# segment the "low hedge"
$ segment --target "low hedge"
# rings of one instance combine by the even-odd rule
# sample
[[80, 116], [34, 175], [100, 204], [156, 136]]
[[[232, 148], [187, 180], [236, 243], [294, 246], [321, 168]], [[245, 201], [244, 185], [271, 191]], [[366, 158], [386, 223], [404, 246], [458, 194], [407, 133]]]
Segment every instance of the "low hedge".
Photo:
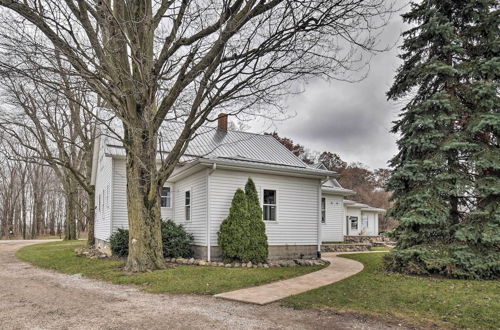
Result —
[[[166, 221], [161, 221], [161, 231], [163, 247], [163, 252], [164, 256], [169, 258], [176, 257], [191, 258], [194, 254], [192, 247], [194, 239], [193, 235], [186, 232], [182, 225], [177, 225], [171, 219]], [[129, 230], [125, 229], [119, 229], [110, 236], [110, 243], [112, 254], [119, 257], [128, 257]]]

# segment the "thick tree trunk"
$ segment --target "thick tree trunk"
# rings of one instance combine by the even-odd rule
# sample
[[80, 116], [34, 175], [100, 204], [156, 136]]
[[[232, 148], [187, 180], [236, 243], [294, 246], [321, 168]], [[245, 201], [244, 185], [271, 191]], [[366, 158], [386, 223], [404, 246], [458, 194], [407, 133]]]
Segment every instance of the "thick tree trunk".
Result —
[[129, 150], [127, 150], [127, 189], [129, 233], [129, 253], [126, 267], [126, 271], [139, 272], [148, 270], [161, 269], [165, 267], [162, 245], [160, 226], [160, 208], [159, 185], [156, 181], [157, 174], [156, 153], [157, 147], [155, 134], [151, 133], [148, 127], [135, 130], [125, 129], [125, 138], [128, 142]]

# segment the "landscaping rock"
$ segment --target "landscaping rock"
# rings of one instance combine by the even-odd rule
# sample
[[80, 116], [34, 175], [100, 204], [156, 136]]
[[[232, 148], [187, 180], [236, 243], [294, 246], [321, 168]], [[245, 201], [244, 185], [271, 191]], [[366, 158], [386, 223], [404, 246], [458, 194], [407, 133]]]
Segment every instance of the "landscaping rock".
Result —
[[190, 258], [188, 261], [189, 264], [194, 264], [195, 263], [195, 259], [194, 258]]
[[260, 269], [263, 265], [262, 263], [258, 263], [257, 265]]
[[226, 268], [230, 268], [233, 266], [230, 264], [225, 264], [224, 267]]
[[270, 268], [268, 264], [263, 264], [263, 268]]
[[206, 266], [207, 264], [204, 260], [200, 260], [198, 263], [198, 265], [202, 266]]
[[238, 262], [234, 263], [233, 267], [235, 268], [239, 268], [241, 266], [240, 263], [236, 263]]
[[220, 267], [224, 267], [225, 265], [223, 262], [219, 262], [218, 265]]
[[247, 268], [252, 268], [253, 265], [251, 261], [250, 260], [247, 264]]

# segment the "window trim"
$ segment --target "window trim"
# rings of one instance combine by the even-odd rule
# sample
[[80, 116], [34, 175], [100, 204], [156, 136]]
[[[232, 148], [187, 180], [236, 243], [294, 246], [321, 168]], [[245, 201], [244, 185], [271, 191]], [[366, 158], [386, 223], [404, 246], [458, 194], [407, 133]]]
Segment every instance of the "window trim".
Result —
[[322, 224], [326, 224], [326, 197], [321, 197], [321, 222]]
[[[369, 216], [366, 214], [362, 214], [361, 219], [361, 224], [362, 230], [366, 229], [367, 230], [371, 229], [369, 227]], [[366, 220], [366, 227], [364, 227], [364, 224]]]
[[[164, 186], [161, 188], [160, 195], [160, 207], [163, 209], [170, 209], [172, 208], [173, 192], [171, 187], [169, 186]], [[169, 189], [169, 206], [162, 206], [162, 199], [168, 197], [162, 195], [164, 187]]]
[[[278, 204], [278, 189], [274, 188], [268, 188], [266, 187], [261, 189], [261, 198], [262, 216], [262, 220], [266, 223], [278, 223], [279, 219], [278, 212], [279, 207]], [[268, 220], [264, 219], [264, 206], [267, 205], [274, 205], [275, 207], [275, 220]], [[275, 192], [275, 204], [264, 204], [264, 191], [266, 191], [266, 190]]]
[[[191, 221], [192, 219], [192, 194], [191, 189], [186, 189], [184, 192], [184, 221]], [[189, 204], [186, 204], [186, 194], [189, 193]], [[189, 207], [189, 219], [188, 217], [188, 213], [187, 211]]]

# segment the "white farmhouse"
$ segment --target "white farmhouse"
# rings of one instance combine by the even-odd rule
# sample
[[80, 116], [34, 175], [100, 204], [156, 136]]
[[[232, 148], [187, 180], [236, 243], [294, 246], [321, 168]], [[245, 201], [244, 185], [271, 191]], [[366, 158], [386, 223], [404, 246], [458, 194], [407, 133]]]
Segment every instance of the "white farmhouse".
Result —
[[[196, 257], [214, 261], [220, 257], [220, 250], [217, 244], [217, 232], [222, 221], [227, 217], [233, 195], [238, 188], [243, 188], [249, 176], [253, 179], [260, 196], [268, 240], [270, 259], [279, 258], [314, 257], [320, 252], [322, 242], [342, 242], [345, 235], [378, 235], [378, 213], [385, 211], [344, 199], [355, 193], [341, 187], [335, 178], [339, 175], [320, 166], [308, 166], [271, 136], [227, 130], [227, 116], [220, 114], [217, 128], [203, 127], [191, 142], [181, 161], [163, 188], [161, 194], [161, 217], [183, 225], [186, 230], [194, 235], [194, 249]], [[107, 247], [111, 234], [119, 228], [128, 228], [126, 187], [125, 150], [117, 139], [104, 136], [96, 140], [92, 176], [96, 191], [95, 237], [98, 247]], [[169, 122], [168, 133], [161, 137], [161, 149], [167, 153], [182, 124]]]

